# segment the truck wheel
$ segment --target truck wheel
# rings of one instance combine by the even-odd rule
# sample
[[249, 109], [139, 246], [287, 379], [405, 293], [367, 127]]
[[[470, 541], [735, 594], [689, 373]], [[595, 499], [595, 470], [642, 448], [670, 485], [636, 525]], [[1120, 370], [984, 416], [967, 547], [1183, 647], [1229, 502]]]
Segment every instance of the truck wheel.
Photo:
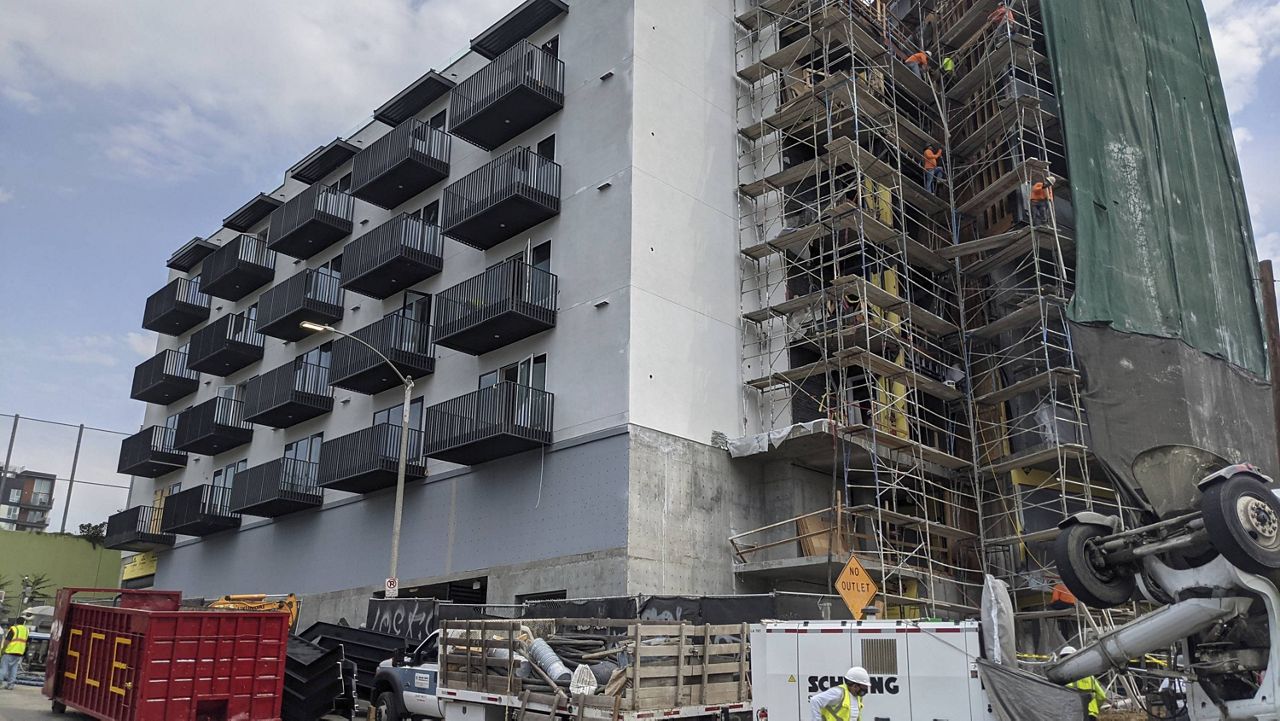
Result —
[[1280, 500], [1262, 480], [1247, 474], [1239, 474], [1209, 486], [1201, 495], [1201, 509], [1211, 544], [1232, 564], [1250, 573], [1265, 573], [1280, 568]]
[[66, 708], [65, 704], [59, 701], [52, 701], [51, 709], [53, 713], [58, 714], [63, 714], [66, 712]]
[[1111, 529], [1101, 526], [1085, 524], [1074, 524], [1062, 530], [1055, 543], [1055, 556], [1059, 572], [1067, 588], [1083, 603], [1093, 608], [1110, 608], [1126, 602], [1132, 597], [1136, 587], [1136, 577], [1124, 569], [1114, 568], [1100, 568], [1092, 561], [1091, 543], [1094, 539], [1111, 534]]
[[375, 703], [376, 714], [375, 717], [378, 721], [402, 721], [402, 714], [399, 708], [399, 701], [394, 693], [388, 691], [384, 691], [377, 696]]

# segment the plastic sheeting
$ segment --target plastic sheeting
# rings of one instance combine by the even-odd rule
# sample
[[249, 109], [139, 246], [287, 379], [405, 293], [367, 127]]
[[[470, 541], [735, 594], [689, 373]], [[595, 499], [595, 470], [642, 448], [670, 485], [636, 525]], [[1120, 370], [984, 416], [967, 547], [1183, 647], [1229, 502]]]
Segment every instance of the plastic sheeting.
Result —
[[1037, 676], [980, 658], [977, 662], [982, 683], [987, 692], [994, 715], [1001, 721], [1078, 721], [1086, 717], [1086, 696], [1074, 690], [1051, 683]]
[[1007, 584], [987, 573], [984, 577], [984, 583], [981, 601], [982, 630], [986, 657], [994, 663], [1017, 668], [1015, 628], [1015, 615]]
[[1069, 311], [1074, 322], [1108, 324], [1118, 331], [1181, 339], [1189, 345], [1267, 378], [1267, 362], [1261, 308], [1255, 280], [1256, 255], [1236, 152], [1206, 18], [1200, 0], [1045, 0], [1042, 4], [1047, 40], [1058, 89], [1076, 217], [1078, 257], [1076, 287]]

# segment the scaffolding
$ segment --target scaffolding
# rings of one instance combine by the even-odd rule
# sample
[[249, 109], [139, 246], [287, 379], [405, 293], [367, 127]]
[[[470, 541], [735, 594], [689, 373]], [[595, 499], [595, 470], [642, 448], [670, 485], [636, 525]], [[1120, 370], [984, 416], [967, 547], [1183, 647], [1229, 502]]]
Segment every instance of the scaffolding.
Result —
[[[858, 554], [874, 568], [892, 616], [961, 615], [977, 607], [984, 571], [1007, 581], [1025, 618], [1070, 617], [1075, 609], [1056, 610], [1051, 546], [1058, 521], [1080, 510], [1121, 513], [1118, 497], [1090, 456], [1077, 367], [1065, 315], [1074, 277], [1070, 195], [1053, 88], [1036, 1], [887, 2], [883, 0], [761, 0], [737, 17], [740, 218], [743, 264], [743, 362], [748, 400], [765, 433], [819, 420], [830, 438], [831, 506], [757, 531], [793, 527], [802, 554], [824, 533], [819, 516], [835, 531], [821, 547]], [[733, 538], [738, 561], [777, 540], [753, 541], [755, 531]], [[924, 171], [924, 148], [941, 150], [940, 171]], [[925, 49], [933, 54], [927, 69], [904, 61]], [[1033, 200], [1033, 187], [1056, 177], [1044, 201]]]

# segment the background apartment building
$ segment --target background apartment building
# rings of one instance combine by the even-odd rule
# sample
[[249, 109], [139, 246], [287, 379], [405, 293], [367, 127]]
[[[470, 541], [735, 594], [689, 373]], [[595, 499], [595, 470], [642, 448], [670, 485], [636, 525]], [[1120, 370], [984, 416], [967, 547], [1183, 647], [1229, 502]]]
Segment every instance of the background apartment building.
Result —
[[[1197, 7], [1143, 19], [1088, 2], [965, 0], [659, 0], [577, 3], [529, 0], [472, 41], [470, 51], [449, 67], [428, 73], [376, 110], [366, 128], [321, 147], [288, 170], [282, 186], [252, 198], [209, 237], [195, 239], [170, 258], [170, 282], [148, 300], [143, 326], [163, 334], [156, 358], [138, 367], [132, 397], [149, 402], [145, 429], [122, 446], [120, 470], [137, 475], [129, 511], [113, 516], [108, 536], [114, 548], [159, 551], [154, 583], [198, 595], [287, 591], [312, 596], [309, 613], [353, 616], [385, 576], [402, 392], [398, 379], [355, 341], [301, 330], [300, 321], [330, 323], [375, 345], [415, 380], [401, 575], [403, 586], [456, 600], [504, 602], [549, 595], [704, 594], [777, 590], [826, 592], [851, 551], [878, 577], [889, 616], [973, 616], [985, 571], [1009, 581], [1036, 643], [1050, 648], [1084, 620], [1059, 598], [1050, 549], [1058, 521], [1079, 510], [1141, 515], [1129, 470], [1135, 453], [1156, 443], [1186, 442], [1245, 459], [1274, 455], [1268, 431], [1249, 430], [1251, 418], [1270, 418], [1251, 241], [1229, 137], [1213, 57], [1199, 52]], [[1101, 64], [1101, 26], [1172, 57], [1142, 73], [1157, 91], [1191, 75], [1211, 82], [1162, 96], [1191, 104], [1157, 110], [1124, 86], [1125, 68]], [[1111, 105], [1193, 118], [1178, 130], [1140, 140], [1177, 147], [1136, 171], [1124, 122], [1091, 122], [1083, 99], [1108, 88]], [[1190, 177], [1214, 167], [1224, 193], [1200, 208], [1203, 233], [1179, 237], [1155, 210], [1174, 206], [1162, 177]], [[1110, 253], [1148, 256], [1150, 276], [1108, 275]], [[1108, 216], [1108, 190], [1128, 179], [1132, 203]], [[1172, 257], [1206, 257], [1202, 276], [1173, 273]], [[1222, 423], [1194, 410], [1228, 402], [1242, 413]], [[924, 147], [942, 151], [937, 174], [923, 174]], [[928, 49], [935, 67], [914, 68], [905, 60]], [[1031, 193], [1055, 177], [1052, 199]], [[1105, 287], [1126, 303], [1098, 304]], [[1157, 407], [1163, 424], [1138, 421]], [[1235, 294], [1190, 292], [1231, 285]]]
[[43, 531], [48, 527], [49, 517], [53, 503], [53, 492], [56, 476], [26, 469], [10, 469], [0, 474], [0, 530]]

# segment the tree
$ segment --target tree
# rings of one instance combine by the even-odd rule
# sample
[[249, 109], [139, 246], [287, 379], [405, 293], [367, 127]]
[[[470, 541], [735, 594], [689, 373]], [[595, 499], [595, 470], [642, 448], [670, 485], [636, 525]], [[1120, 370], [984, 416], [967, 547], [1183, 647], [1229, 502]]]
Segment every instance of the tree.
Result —
[[54, 600], [50, 592], [52, 582], [46, 574], [38, 573], [24, 576], [22, 580], [22, 596], [20, 600], [23, 608], [35, 605], [48, 605]]
[[85, 523], [79, 524], [78, 535], [87, 540], [96, 547], [101, 545], [105, 540], [106, 521], [94, 524], [92, 523]]

